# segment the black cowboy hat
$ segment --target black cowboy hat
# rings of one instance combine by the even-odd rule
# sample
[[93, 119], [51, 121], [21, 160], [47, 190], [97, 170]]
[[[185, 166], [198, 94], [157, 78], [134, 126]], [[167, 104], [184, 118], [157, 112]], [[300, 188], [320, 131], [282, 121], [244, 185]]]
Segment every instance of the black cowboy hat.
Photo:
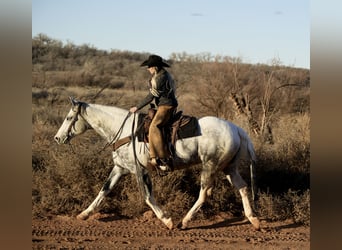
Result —
[[163, 63], [163, 59], [160, 56], [156, 55], [150, 55], [148, 59], [143, 62], [140, 66], [157, 67], [169, 67], [171, 66], [164, 62]]

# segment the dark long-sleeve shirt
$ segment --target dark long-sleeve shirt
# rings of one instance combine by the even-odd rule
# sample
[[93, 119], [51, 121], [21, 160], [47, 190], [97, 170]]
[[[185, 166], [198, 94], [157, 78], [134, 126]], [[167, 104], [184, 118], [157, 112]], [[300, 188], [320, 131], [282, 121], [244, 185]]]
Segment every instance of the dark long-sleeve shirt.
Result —
[[150, 82], [150, 88], [149, 92], [145, 98], [137, 105], [138, 110], [142, 108], [153, 101], [154, 99], [156, 106], [167, 105], [176, 107], [178, 106], [178, 102], [175, 95], [175, 86], [174, 81], [172, 77], [169, 72], [168, 72], [163, 68], [153, 76]]

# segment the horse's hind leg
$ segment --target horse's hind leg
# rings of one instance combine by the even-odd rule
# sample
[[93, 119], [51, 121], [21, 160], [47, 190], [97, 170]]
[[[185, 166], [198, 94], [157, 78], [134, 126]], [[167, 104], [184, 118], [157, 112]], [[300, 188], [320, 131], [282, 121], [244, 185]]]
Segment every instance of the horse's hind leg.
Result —
[[245, 181], [242, 178], [235, 167], [236, 166], [230, 166], [233, 170], [228, 173], [230, 174], [226, 175], [226, 176], [229, 181], [234, 187], [238, 189], [241, 196], [245, 215], [254, 227], [255, 229], [259, 230], [260, 228], [260, 223], [257, 217], [253, 216], [253, 212], [248, 198], [247, 185]]
[[119, 180], [121, 176], [129, 173], [129, 171], [120, 167], [116, 166], [114, 166], [114, 167], [102, 188], [101, 189], [94, 201], [88, 206], [88, 208], [83, 211], [78, 215], [77, 214], [77, 219], [85, 220], [89, 218], [89, 217], [100, 204], [103, 200], [111, 191], [115, 185]]
[[213, 172], [209, 168], [204, 171], [202, 171], [201, 176], [201, 187], [198, 199], [197, 200], [193, 206], [186, 215], [183, 219], [182, 222], [181, 229], [186, 229], [188, 226], [189, 221], [191, 220], [195, 213], [197, 213], [205, 201], [207, 197], [211, 195], [212, 187], [213, 176]]
[[183, 219], [182, 222], [181, 229], [186, 229], [188, 226], [189, 221], [191, 220], [194, 214], [198, 212], [198, 211], [201, 207], [205, 201], [208, 194], [208, 191], [211, 189], [208, 187], [201, 187], [198, 199], [197, 200], [193, 206], [186, 215]]

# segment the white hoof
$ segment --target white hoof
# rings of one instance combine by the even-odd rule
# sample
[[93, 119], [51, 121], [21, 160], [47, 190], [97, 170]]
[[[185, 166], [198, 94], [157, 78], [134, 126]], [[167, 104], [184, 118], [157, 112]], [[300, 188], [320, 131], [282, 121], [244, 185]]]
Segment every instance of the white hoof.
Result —
[[169, 229], [171, 230], [173, 227], [173, 223], [171, 218], [167, 218], [169, 219], [163, 219], [163, 222], [168, 228]]
[[250, 221], [253, 226], [256, 230], [260, 230], [260, 222], [257, 217], [253, 217], [249, 218]]
[[187, 229], [188, 227], [188, 222], [182, 221], [181, 228], [183, 230]]
[[83, 212], [79, 214], [79, 216], [78, 214], [76, 218], [80, 220], [87, 220], [89, 218], [89, 214], [87, 212]]

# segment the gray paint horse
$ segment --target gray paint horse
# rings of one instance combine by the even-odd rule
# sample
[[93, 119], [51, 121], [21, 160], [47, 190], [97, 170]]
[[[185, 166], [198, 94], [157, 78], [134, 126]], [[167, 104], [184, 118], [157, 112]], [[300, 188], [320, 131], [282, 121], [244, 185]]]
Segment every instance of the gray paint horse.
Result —
[[[240, 159], [248, 160], [252, 163], [255, 159], [254, 149], [251, 141], [245, 132], [239, 127], [225, 120], [214, 117], [208, 116], [199, 119], [199, 124], [201, 135], [176, 141], [175, 170], [185, 168], [195, 164], [202, 163], [201, 182], [200, 190], [198, 199], [182, 220], [181, 228], [185, 229], [193, 216], [200, 208], [212, 191], [214, 178], [218, 171], [223, 171], [231, 184], [238, 189], [241, 196], [245, 215], [256, 229], [261, 228], [258, 218], [254, 216], [247, 194], [247, 185], [238, 172], [238, 164]], [[54, 138], [58, 144], [68, 143], [74, 137], [83, 133], [88, 129], [93, 129], [109, 143], [132, 134], [132, 129], [137, 128], [137, 119], [126, 110], [117, 107], [86, 103], [72, 99], [72, 106], [63, 123]], [[155, 214], [169, 229], [173, 228], [172, 218], [168, 218], [156, 202], [153, 195], [152, 183], [147, 170], [137, 165], [137, 161], [145, 167], [148, 162], [149, 156], [146, 144], [135, 139], [112, 152], [114, 166], [106, 182], [93, 202], [83, 211], [76, 218], [86, 220], [100, 204], [103, 199], [108, 195], [122, 176], [131, 173], [135, 174], [141, 182], [145, 202], [152, 209]]]

